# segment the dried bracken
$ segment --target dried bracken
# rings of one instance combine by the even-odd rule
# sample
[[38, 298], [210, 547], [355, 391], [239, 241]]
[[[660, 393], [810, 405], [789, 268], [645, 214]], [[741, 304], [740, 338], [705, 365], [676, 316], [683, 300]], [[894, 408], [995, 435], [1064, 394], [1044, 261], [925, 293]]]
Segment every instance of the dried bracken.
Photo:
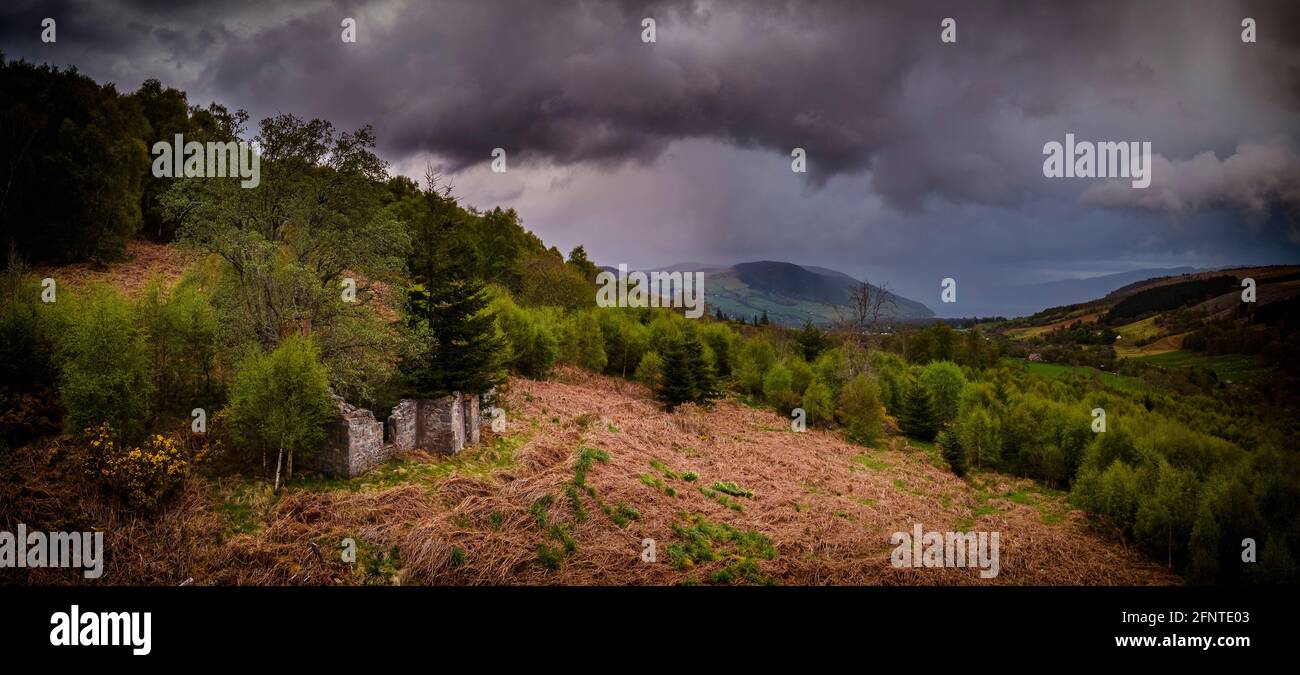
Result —
[[[963, 481], [938, 465], [936, 455], [891, 436], [870, 449], [848, 443], [829, 431], [790, 432], [788, 421], [773, 413], [722, 400], [709, 410], [688, 406], [671, 415], [661, 411], [640, 385], [563, 368], [549, 381], [514, 380], [502, 399], [509, 412], [509, 434], [527, 435], [506, 467], [472, 475], [456, 472], [428, 481], [293, 487], [279, 497], [247, 491], [239, 505], [253, 525], [247, 532], [232, 531], [229, 509], [216, 495], [229, 495], [233, 479], [192, 479], [171, 505], [153, 517], [134, 517], [45, 461], [46, 455], [29, 448], [11, 456], [0, 485], [0, 524], [63, 529], [92, 526], [105, 531], [109, 557], [101, 584], [178, 584], [191, 577], [195, 584], [566, 584], [652, 585], [704, 581], [728, 563], [724, 558], [678, 570], [665, 551], [680, 538], [673, 528], [691, 514], [768, 537], [778, 555], [755, 561], [762, 575], [779, 584], [912, 584], [1146, 585], [1179, 583], [1177, 576], [1094, 529], [1060, 495], [1013, 477], [982, 473]], [[890, 535], [920, 523], [927, 532], [969, 529], [1000, 533], [1000, 575], [985, 581], [974, 568], [893, 568]], [[85, 583], [65, 570], [8, 570], [5, 581], [29, 583]], [[735, 484], [753, 496], [727, 497], [735, 507], [705, 493], [715, 482]], [[345, 562], [341, 551], [347, 538], [360, 546], [358, 563]], [[655, 539], [658, 562], [642, 561], [642, 540]], [[406, 460], [420, 464], [450, 461], [419, 455]]]

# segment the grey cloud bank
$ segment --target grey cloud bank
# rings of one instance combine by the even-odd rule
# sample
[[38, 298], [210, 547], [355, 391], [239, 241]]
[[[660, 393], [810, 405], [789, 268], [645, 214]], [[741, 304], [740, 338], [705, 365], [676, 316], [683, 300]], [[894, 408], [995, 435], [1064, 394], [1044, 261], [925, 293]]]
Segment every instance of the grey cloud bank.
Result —
[[[938, 279], [954, 276], [970, 287], [1178, 265], [1202, 266], [1300, 261], [1300, 5], [1288, 2], [1028, 3], [846, 2], [517, 2], [229, 3], [15, 2], [0, 9], [0, 44], [7, 57], [71, 66], [128, 91], [150, 76], [189, 91], [192, 104], [216, 100], [263, 117], [279, 111], [329, 118], [342, 128], [374, 124], [382, 152], [395, 169], [418, 177], [426, 161], [443, 166], [469, 204], [514, 206], [541, 237], [566, 249], [581, 242], [602, 263], [648, 268], [690, 259], [730, 263], [769, 258], [823, 265], [892, 285], [937, 308]], [[1042, 145], [1069, 132], [1091, 140], [1152, 142], [1154, 183], [1146, 190], [1129, 190], [1128, 181], [1044, 179]], [[60, 21], [57, 44], [40, 43], [40, 20], [48, 15]], [[511, 156], [507, 174], [488, 172], [491, 149], [500, 146]], [[790, 148], [807, 149], [809, 170], [804, 176], [789, 171]], [[940, 43], [940, 19], [957, 20], [957, 44]], [[1257, 19], [1259, 42], [1240, 42], [1243, 16]], [[357, 44], [339, 41], [343, 17], [357, 19]], [[657, 43], [640, 42], [642, 17], [657, 21]]]

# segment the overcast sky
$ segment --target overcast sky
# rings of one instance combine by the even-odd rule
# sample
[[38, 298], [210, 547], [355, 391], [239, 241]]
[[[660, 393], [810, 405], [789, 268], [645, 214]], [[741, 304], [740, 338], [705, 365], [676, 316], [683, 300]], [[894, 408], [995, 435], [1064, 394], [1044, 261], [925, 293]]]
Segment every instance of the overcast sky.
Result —
[[[261, 118], [279, 112], [327, 118], [344, 130], [371, 123], [392, 170], [419, 178], [426, 164], [441, 166], [466, 204], [515, 207], [528, 227], [563, 251], [582, 243], [599, 263], [645, 268], [686, 261], [721, 263], [774, 259], [835, 268], [894, 288], [937, 309], [940, 278], [953, 276], [961, 290], [1156, 267], [1300, 262], [1300, 3], [1296, 2], [835, 2], [583, 2], [547, 1], [218, 3], [166, 1], [34, 2], [7, 0], [0, 8], [0, 50], [8, 57], [72, 67], [128, 92], [152, 77], [189, 92], [191, 104], [218, 101]], [[1150, 189], [1099, 179], [1044, 178], [1042, 146], [1070, 132], [1083, 141], [1151, 141], [1156, 160]], [[797, 146], [807, 151], [808, 172], [792, 173], [790, 152]], [[508, 172], [488, 170], [494, 147], [507, 150]], [[57, 43], [40, 42], [43, 17], [57, 20]], [[955, 45], [939, 40], [944, 17], [957, 20]], [[1243, 17], [1257, 20], [1257, 43], [1241, 41]], [[357, 43], [343, 43], [341, 21], [357, 20]], [[642, 42], [642, 18], [656, 21], [656, 43]]]

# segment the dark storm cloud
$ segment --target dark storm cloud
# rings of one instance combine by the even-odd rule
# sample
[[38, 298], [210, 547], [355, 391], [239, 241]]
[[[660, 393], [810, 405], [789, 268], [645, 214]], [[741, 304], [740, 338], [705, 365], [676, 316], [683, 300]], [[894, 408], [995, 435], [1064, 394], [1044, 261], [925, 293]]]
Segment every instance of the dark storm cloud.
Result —
[[[544, 237], [565, 247], [584, 242], [599, 260], [649, 265], [693, 260], [790, 259], [932, 286], [932, 274], [1060, 274], [1067, 269], [1097, 273], [1153, 263], [1210, 264], [1298, 257], [1296, 216], [1300, 190], [1300, 3], [1290, 2], [767, 2], [666, 0], [659, 2], [532, 1], [364, 2], [12, 2], [0, 8], [0, 47], [8, 56], [68, 65], [129, 91], [150, 76], [188, 91], [194, 104], [215, 100], [262, 117], [281, 112], [329, 119], [342, 129], [374, 124], [383, 156], [414, 177], [427, 161], [442, 164], [472, 204], [515, 206]], [[1134, 191], [1097, 181], [1044, 179], [1041, 148], [1069, 132], [1088, 140], [1151, 141], [1158, 159], [1152, 189]], [[483, 173], [493, 147], [509, 151], [509, 175]], [[40, 44], [39, 23], [45, 15], [60, 20], [57, 45]], [[808, 151], [809, 175], [790, 174], [790, 151], [797, 146]], [[1247, 15], [1258, 21], [1258, 43], [1242, 44], [1240, 21]], [[939, 42], [941, 18], [958, 20], [956, 45]], [[340, 43], [342, 18], [357, 19], [358, 43]], [[639, 40], [645, 16], [657, 21], [657, 43]]]
[[[82, 70], [106, 69], [121, 81], [133, 67], [151, 65], [184, 80], [175, 84], [262, 113], [296, 110], [350, 125], [376, 124], [384, 151], [396, 160], [420, 151], [444, 157], [453, 171], [485, 160], [493, 147], [505, 147], [515, 160], [554, 164], [651, 162], [674, 140], [704, 137], [788, 155], [795, 146], [808, 150], [810, 178], [817, 186], [835, 174], [871, 171], [873, 188], [893, 206], [916, 210], [931, 196], [957, 203], [1016, 204], [1037, 186], [1040, 145], [1070, 127], [1108, 131], [1108, 108], [1122, 111], [1116, 119], [1164, 114], [1175, 96], [1162, 65], [1210, 28], [1210, 46], [1237, 41], [1225, 64], [1246, 95], [1295, 121], [1300, 66], [1294, 40], [1300, 14], [1290, 3], [1268, 3], [1231, 12], [1224, 3], [1170, 3], [1132, 7], [1116, 2], [1029, 3], [829, 2], [519, 2], [301, 3], [275, 9], [263, 3], [136, 2], [123, 4], [19, 3], [5, 19], [5, 43], [34, 58], [42, 51], [34, 42], [40, 15], [60, 16], [60, 54], [77, 55]], [[1235, 17], [1248, 11], [1259, 21], [1262, 44], [1241, 50]], [[343, 16], [358, 18], [358, 44], [343, 46], [337, 36]], [[947, 15], [958, 19], [958, 45], [939, 43], [939, 20]], [[1170, 138], [1161, 149], [1169, 156], [1206, 150]], [[640, 42], [642, 17], [657, 20], [658, 43]], [[1207, 141], [1236, 146], [1220, 129]]]

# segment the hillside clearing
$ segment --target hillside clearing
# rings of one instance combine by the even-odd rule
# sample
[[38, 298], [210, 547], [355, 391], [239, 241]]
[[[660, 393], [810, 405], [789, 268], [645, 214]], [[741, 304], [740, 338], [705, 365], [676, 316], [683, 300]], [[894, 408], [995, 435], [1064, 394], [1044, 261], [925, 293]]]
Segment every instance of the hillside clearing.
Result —
[[[938, 465], [935, 451], [893, 436], [870, 448], [852, 445], [825, 431], [789, 432], [784, 418], [728, 400], [707, 411], [689, 406], [673, 416], [660, 411], [639, 385], [562, 367], [552, 381], [513, 380], [504, 396], [509, 432], [455, 458], [411, 454], [353, 481], [300, 480], [276, 497], [261, 479], [192, 479], [176, 504], [152, 520], [118, 516], [93, 493], [57, 471], [57, 457], [31, 448], [15, 454], [8, 475], [20, 477], [4, 487], [7, 516], [30, 524], [95, 525], [104, 529], [110, 557], [102, 582], [114, 584], [175, 584], [192, 577], [195, 584], [621, 584], [746, 583], [811, 584], [1174, 584], [1179, 578], [1089, 528], [1082, 513], [1068, 506], [1063, 495], [1022, 479], [982, 472], [962, 481]], [[994, 580], [981, 580], [976, 569], [896, 569], [889, 564], [891, 532], [910, 531], [916, 523], [932, 531], [986, 530], [1001, 533], [1001, 572]], [[69, 584], [80, 579], [46, 570], [29, 570], [31, 582]], [[358, 563], [342, 563], [337, 552], [347, 537], [358, 542]], [[655, 539], [657, 563], [641, 561], [643, 539]], [[18, 500], [16, 493], [48, 497]]]

